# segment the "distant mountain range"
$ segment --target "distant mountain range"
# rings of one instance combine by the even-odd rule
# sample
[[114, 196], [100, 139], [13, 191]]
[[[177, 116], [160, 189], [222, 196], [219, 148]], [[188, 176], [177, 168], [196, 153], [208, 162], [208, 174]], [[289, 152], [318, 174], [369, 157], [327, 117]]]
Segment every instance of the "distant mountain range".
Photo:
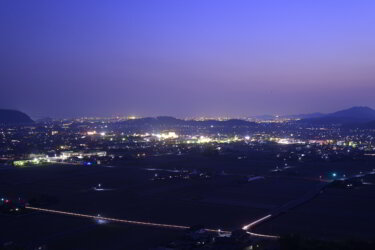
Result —
[[223, 121], [213, 120], [206, 120], [202, 121], [192, 120], [185, 120], [172, 117], [168, 116], [161, 116], [157, 117], [149, 117], [131, 120], [124, 121], [127, 125], [142, 126], [185, 126], [183, 125], [190, 126], [252, 126], [256, 124], [256, 123], [239, 119], [231, 119]]
[[326, 114], [321, 113], [317, 112], [318, 113], [305, 114], [293, 115], [281, 116], [285, 118], [296, 119], [309, 119], [320, 118], [326, 115]]
[[[285, 116], [281, 116], [285, 118], [302, 119], [298, 122], [304, 123], [328, 125], [329, 124], [335, 124], [344, 125], [347, 127], [352, 127], [375, 128], [375, 110], [368, 107], [353, 107], [348, 109], [343, 110], [328, 114], [318, 113]], [[207, 127], [211, 126], [226, 127], [253, 127], [257, 123], [239, 119], [232, 119], [223, 121], [213, 120], [205, 120], [203, 121], [178, 119], [170, 116], [160, 116], [158, 117], [150, 117], [124, 121], [127, 125], [136, 126], [157, 126], [161, 127], [180, 126], [198, 126]], [[273, 116], [266, 115], [261, 117], [257, 117], [258, 119], [271, 120], [276, 118]]]
[[[339, 124], [347, 127], [356, 128], [364, 128], [375, 129], [375, 110], [368, 107], [353, 107], [348, 109], [343, 110], [328, 114], [318, 113], [284, 116], [286, 118], [302, 119], [298, 122], [305, 123], [326, 125], [328, 124]], [[257, 123], [239, 119], [231, 119], [223, 121], [213, 120], [205, 120], [201, 121], [195, 120], [185, 120], [167, 116], [160, 116], [158, 117], [148, 117], [120, 122], [132, 126], [142, 126], [140, 127], [151, 126], [167, 127], [176, 126], [199, 126], [206, 127], [210, 126], [231, 127], [251, 127], [256, 125]], [[0, 124], [6, 125], [29, 124], [34, 122], [29, 116], [22, 112], [13, 110], [0, 109]]]
[[357, 126], [361, 126], [367, 123], [372, 124], [372, 122], [375, 122], [375, 110], [368, 107], [353, 107], [348, 109], [347, 109], [328, 114], [323, 114], [317, 117], [309, 118], [302, 119], [301, 122], [307, 123], [322, 124], [340, 124]]
[[25, 124], [29, 124], [34, 122], [29, 116], [22, 112], [14, 110], [0, 109], [0, 124], [10, 125]]

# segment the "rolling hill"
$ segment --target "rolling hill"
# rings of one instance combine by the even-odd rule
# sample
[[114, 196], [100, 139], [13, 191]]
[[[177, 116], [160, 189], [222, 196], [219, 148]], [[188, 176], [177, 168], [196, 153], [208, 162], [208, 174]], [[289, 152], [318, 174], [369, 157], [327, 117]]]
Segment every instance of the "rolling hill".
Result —
[[0, 109], [0, 124], [7, 125], [27, 124], [29, 124], [34, 122], [28, 115], [22, 112], [14, 110], [2, 109]]
[[372, 109], [368, 107], [353, 107], [351, 108], [324, 115], [320, 117], [300, 120], [302, 121], [300, 122], [305, 122], [317, 124], [358, 124], [367, 123], [373, 121], [375, 121], [375, 110]]

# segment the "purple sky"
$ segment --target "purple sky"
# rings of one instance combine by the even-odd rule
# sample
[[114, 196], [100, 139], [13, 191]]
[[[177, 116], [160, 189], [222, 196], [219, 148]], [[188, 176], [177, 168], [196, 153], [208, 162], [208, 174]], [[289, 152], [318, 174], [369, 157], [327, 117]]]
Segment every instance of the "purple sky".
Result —
[[242, 1], [198, 0], [137, 0], [133, 1], [57, 0], [1, 0], [0, 5], [0, 107], [21, 109], [34, 117], [69, 117], [87, 115], [100, 115], [105, 116], [134, 114], [143, 116], [172, 115], [180, 117], [206, 115], [246, 116], [264, 114], [282, 114], [305, 113], [318, 111], [329, 112], [356, 105], [375, 107], [375, 0], [322, 0], [290, 1], [246, 0]]

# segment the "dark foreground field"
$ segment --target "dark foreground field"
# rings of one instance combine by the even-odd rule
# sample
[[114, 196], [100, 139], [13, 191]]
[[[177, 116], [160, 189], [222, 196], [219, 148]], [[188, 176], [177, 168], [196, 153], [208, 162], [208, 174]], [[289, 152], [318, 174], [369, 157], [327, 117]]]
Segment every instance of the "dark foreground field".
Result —
[[[292, 200], [297, 199], [320, 183], [316, 178], [323, 167], [315, 167], [319, 170], [314, 173], [312, 165], [300, 166], [302, 174], [292, 176], [271, 174], [270, 170], [276, 167], [271, 160], [255, 161], [248, 159], [243, 161], [223, 156], [211, 158], [196, 156], [166, 156], [151, 158], [114, 167], [96, 166], [49, 166], [15, 169], [9, 168], [0, 170], [0, 191], [2, 195], [28, 199], [44, 197], [47, 201], [43, 206], [53, 209], [132, 220], [189, 226], [201, 224], [208, 228], [216, 229], [235, 230], [265, 215]], [[1, 242], [12, 241], [27, 247], [46, 245], [51, 249], [148, 249], [174, 240], [184, 234], [184, 231], [114, 223], [99, 224], [94, 220], [37, 212], [32, 212], [17, 216], [0, 215], [1, 224], [0, 233]], [[370, 238], [375, 235], [372, 226], [375, 222], [374, 187], [369, 185], [356, 189], [328, 189], [316, 198], [260, 226], [258, 232], [280, 234], [295, 232], [310, 236], [333, 238], [352, 237]], [[164, 170], [183, 169], [198, 169], [214, 173], [210, 179], [203, 179], [156, 181], [150, 179], [157, 173], [171, 173]], [[265, 179], [247, 182], [246, 175], [262, 175]], [[92, 188], [100, 183], [106, 191], [96, 191]], [[342, 172], [349, 166], [344, 165]]]

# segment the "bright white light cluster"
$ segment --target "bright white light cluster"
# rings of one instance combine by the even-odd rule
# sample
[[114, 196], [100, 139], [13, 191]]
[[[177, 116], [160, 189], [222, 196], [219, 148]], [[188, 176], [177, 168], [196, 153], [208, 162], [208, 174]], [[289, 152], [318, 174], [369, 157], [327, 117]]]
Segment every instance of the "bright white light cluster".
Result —
[[175, 132], [169, 132], [167, 133], [153, 134], [153, 136], [157, 137], [157, 138], [162, 140], [169, 139], [175, 139], [179, 137]]

